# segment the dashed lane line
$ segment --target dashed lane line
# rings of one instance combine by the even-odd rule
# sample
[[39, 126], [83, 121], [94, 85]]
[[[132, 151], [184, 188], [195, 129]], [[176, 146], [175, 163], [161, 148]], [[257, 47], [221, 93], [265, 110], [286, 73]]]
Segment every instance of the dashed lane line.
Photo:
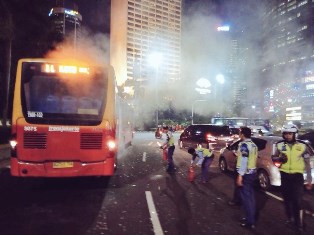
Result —
[[143, 152], [142, 161], [145, 162], [146, 162], [147, 153], [145, 152]]
[[164, 234], [162, 229], [161, 226], [158, 216], [153, 200], [152, 195], [150, 191], [145, 191], [146, 197], [147, 202], [149, 211], [150, 213], [151, 220], [153, 225], [154, 234], [157, 235], [162, 235]]

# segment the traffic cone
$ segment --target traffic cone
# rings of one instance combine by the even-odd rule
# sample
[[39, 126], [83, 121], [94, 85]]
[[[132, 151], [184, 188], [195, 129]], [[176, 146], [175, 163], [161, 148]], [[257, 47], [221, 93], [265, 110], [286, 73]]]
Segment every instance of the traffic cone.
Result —
[[195, 176], [194, 167], [192, 166], [190, 166], [188, 174], [188, 178], [190, 182], [193, 182], [195, 178]]
[[163, 160], [166, 161], [167, 161], [167, 149], [163, 149]]

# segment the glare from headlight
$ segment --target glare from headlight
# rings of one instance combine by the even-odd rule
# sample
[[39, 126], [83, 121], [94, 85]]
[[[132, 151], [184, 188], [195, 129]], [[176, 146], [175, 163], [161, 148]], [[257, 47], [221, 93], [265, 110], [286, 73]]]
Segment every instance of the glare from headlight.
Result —
[[17, 144], [17, 141], [15, 140], [10, 140], [10, 142], [9, 142], [12, 149], [15, 149]]

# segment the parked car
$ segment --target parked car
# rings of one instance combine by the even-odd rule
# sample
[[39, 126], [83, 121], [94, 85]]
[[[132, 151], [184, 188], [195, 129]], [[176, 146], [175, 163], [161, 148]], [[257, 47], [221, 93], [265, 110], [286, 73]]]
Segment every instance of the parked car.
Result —
[[192, 125], [188, 126], [180, 136], [178, 142], [179, 148], [187, 148], [191, 147], [196, 148], [197, 144], [201, 143], [203, 147], [207, 147], [211, 146], [215, 149], [219, 149], [223, 147], [228, 143], [232, 143], [234, 140], [233, 135], [230, 131], [229, 126], [225, 126], [206, 124], [201, 125], [200, 123], [196, 125]]
[[[276, 142], [282, 139], [282, 137], [276, 136], [263, 136], [259, 137], [252, 137], [252, 140], [258, 147], [257, 169], [258, 181], [260, 187], [265, 190], [269, 189], [272, 186], [281, 186], [281, 179], [279, 170], [272, 161], [271, 156], [273, 153], [274, 146]], [[238, 145], [240, 141], [239, 139], [230, 145], [220, 150], [219, 159], [219, 167], [222, 172], [231, 171], [236, 171], [236, 163], [237, 159], [235, 155], [231, 152], [238, 149]], [[313, 184], [314, 182], [314, 156], [312, 156], [311, 161], [312, 172]], [[306, 174], [304, 174], [304, 178], [306, 179]]]

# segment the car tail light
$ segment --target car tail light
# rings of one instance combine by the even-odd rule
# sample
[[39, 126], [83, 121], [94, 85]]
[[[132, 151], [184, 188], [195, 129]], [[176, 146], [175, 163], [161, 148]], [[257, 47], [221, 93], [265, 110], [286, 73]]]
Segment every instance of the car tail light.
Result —
[[16, 139], [16, 135], [15, 135], [13, 136], [12, 136], [9, 142], [11, 149], [11, 155], [12, 157], [16, 157], [17, 156], [16, 153], [17, 153], [16, 148], [18, 143], [17, 143]]
[[216, 140], [215, 137], [210, 134], [206, 134], [206, 139], [210, 141], [215, 141]]
[[116, 144], [114, 140], [108, 140], [107, 143], [107, 145], [110, 151], [111, 151], [115, 150], [116, 146]]
[[12, 150], [16, 150], [15, 149], [17, 145], [17, 141], [15, 140], [10, 140], [10, 145]]

